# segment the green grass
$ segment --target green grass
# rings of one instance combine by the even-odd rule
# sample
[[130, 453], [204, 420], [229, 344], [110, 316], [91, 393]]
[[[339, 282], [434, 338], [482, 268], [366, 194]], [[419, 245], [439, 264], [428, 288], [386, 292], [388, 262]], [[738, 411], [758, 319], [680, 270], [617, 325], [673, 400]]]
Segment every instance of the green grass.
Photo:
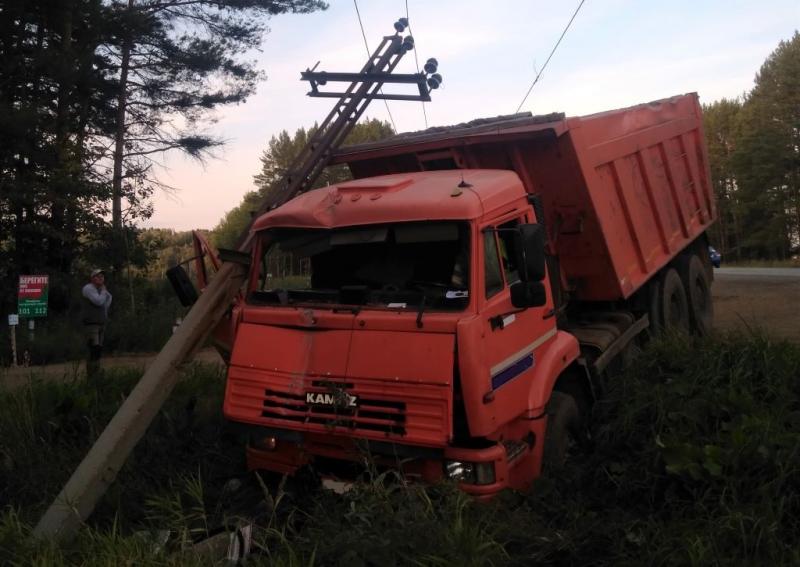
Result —
[[[254, 536], [259, 551], [247, 565], [721, 565], [800, 565], [800, 378], [800, 347], [758, 335], [730, 334], [696, 342], [674, 336], [652, 344], [630, 369], [610, 382], [607, 399], [595, 408], [594, 451], [575, 455], [564, 473], [540, 479], [529, 494], [507, 492], [488, 504], [477, 504], [450, 485], [431, 487], [410, 486], [392, 474], [369, 473], [344, 496], [317, 490], [295, 498], [268, 483], [248, 495], [251, 504], [261, 501], [262, 520]], [[223, 492], [223, 479], [242, 471], [235, 440], [226, 437], [213, 406], [220, 399], [220, 376], [200, 367], [186, 377], [88, 526], [69, 547], [31, 543], [29, 529], [136, 376], [119, 375], [98, 394], [87, 384], [45, 386], [0, 396], [0, 441], [3, 471], [0, 482], [0, 563], [23, 565], [160, 565], [209, 564], [191, 553], [189, 545], [219, 524], [236, 522], [225, 509], [236, 496]], [[186, 418], [186, 407], [193, 395], [209, 402], [205, 411], [196, 403]], [[151, 531], [169, 529], [168, 543], [158, 546]]]
[[[81, 374], [76, 381], [59, 383], [33, 381], [26, 386], [9, 391], [0, 391], [0, 506], [12, 506], [18, 509], [23, 520], [34, 520], [50, 502], [120, 405], [141, 374], [139, 369], [114, 368], [105, 370], [97, 381], [87, 381]], [[181, 475], [201, 473], [205, 476], [217, 474], [217, 469], [229, 469], [233, 459], [239, 465], [242, 457], [221, 440], [225, 432], [220, 413], [224, 376], [218, 366], [193, 364], [186, 369], [172, 396], [160, 413], [99, 506], [92, 520], [101, 525], [117, 516], [136, 521], [145, 516], [140, 502], [156, 491], [167, 488], [171, 480]]]

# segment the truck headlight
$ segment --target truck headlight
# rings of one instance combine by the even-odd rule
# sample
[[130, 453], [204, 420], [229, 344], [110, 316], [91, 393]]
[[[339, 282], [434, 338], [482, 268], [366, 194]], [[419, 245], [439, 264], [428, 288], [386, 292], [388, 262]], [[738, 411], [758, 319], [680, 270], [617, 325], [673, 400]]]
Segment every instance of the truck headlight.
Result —
[[485, 462], [477, 463], [457, 461], [445, 461], [445, 476], [450, 480], [472, 484], [481, 485], [493, 484], [495, 481], [495, 471], [493, 462]]
[[447, 478], [454, 481], [466, 482], [473, 483], [474, 469], [472, 463], [456, 461], [449, 461], [445, 463], [445, 470]]
[[250, 435], [249, 443], [252, 448], [263, 451], [271, 451], [275, 450], [277, 446], [277, 442], [276, 438], [272, 436], [256, 435]]

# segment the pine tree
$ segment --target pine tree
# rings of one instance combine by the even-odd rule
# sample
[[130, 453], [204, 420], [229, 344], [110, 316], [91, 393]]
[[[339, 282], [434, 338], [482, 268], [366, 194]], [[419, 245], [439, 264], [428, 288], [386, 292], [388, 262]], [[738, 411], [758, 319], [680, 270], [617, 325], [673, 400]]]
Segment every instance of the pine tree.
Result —
[[737, 181], [745, 203], [743, 225], [748, 227], [743, 242], [749, 256], [785, 259], [792, 250], [800, 246], [800, 33], [795, 32], [791, 40], [781, 42], [765, 62], [756, 77], [755, 86], [746, 98], [739, 120], [739, 139], [733, 158]]
[[118, 85], [114, 139], [112, 191], [112, 225], [116, 234], [120, 234], [123, 221], [123, 197], [127, 202], [126, 216], [133, 219], [149, 215], [148, 198], [160, 184], [152, 174], [153, 157], [175, 149], [202, 161], [209, 150], [222, 144], [221, 140], [207, 134], [204, 129], [212, 112], [220, 106], [240, 103], [253, 93], [258, 82], [264, 78], [251, 61], [241, 60], [245, 52], [259, 47], [266, 28], [265, 21], [268, 16], [289, 12], [304, 13], [327, 7], [321, 0], [194, 0], [126, 0], [111, 3], [117, 30], [116, 43], [108, 47], [118, 64]]
[[[17, 274], [46, 270], [54, 274], [69, 272], [77, 250], [78, 235], [83, 230], [98, 223], [105, 211], [103, 200], [104, 184], [89, 172], [96, 155], [95, 135], [105, 133], [109, 115], [107, 62], [97, 48], [104, 40], [101, 30], [103, 9], [99, 0], [65, 0], [61, 2], [25, 2], [19, 1], [4, 2], [0, 9], [0, 131], [0, 250], [3, 268], [3, 298], [13, 297], [13, 282]], [[65, 301], [66, 289], [60, 289], [58, 277], [51, 284], [51, 304], [56, 307]]]
[[721, 99], [703, 107], [704, 128], [707, 142], [712, 181], [718, 210], [718, 221], [712, 228], [712, 242], [722, 253], [724, 258], [739, 259], [742, 236], [741, 227], [741, 206], [732, 159], [737, 144], [737, 122], [743, 105], [738, 99]]

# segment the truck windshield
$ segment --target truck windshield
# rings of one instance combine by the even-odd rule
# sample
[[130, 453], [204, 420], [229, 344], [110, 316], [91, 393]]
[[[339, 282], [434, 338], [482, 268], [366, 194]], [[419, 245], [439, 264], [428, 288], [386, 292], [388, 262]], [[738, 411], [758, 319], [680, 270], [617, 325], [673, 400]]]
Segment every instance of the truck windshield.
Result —
[[254, 304], [320, 304], [359, 305], [393, 309], [463, 310], [469, 302], [468, 270], [469, 248], [469, 227], [467, 223], [451, 222], [416, 222], [333, 229], [310, 229], [276, 228], [265, 231], [261, 237], [263, 253], [258, 266], [259, 274], [257, 287], [248, 294], [248, 302]]

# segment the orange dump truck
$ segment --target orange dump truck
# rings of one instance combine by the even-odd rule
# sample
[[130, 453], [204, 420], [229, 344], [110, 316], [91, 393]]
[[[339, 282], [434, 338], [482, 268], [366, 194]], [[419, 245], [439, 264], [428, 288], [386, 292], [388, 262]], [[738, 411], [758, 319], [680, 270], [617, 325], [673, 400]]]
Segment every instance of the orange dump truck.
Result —
[[308, 465], [322, 476], [347, 478], [368, 451], [376, 466], [400, 468], [406, 476], [430, 482], [449, 477], [474, 496], [491, 496], [506, 487], [525, 488], [540, 472], [543, 462], [562, 464], [571, 441], [580, 440], [593, 401], [637, 338], [671, 325], [702, 334], [711, 326], [711, 269], [705, 232], [716, 216], [697, 95], [689, 94], [625, 109], [581, 117], [513, 115], [415, 133], [337, 151], [332, 163], [348, 164], [355, 180], [308, 192], [258, 218], [247, 290], [231, 314], [230, 327], [235, 334], [224, 401], [224, 416], [249, 430], [248, 463], [253, 468], [291, 474]]

